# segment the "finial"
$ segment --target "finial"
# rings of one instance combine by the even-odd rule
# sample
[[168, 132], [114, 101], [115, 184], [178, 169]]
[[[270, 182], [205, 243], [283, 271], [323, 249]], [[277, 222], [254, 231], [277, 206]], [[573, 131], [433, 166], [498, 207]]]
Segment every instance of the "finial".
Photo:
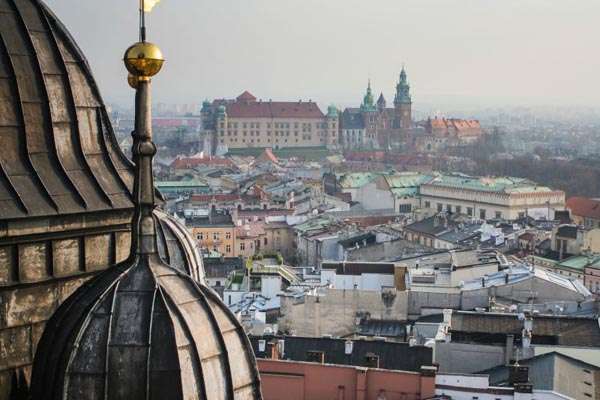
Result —
[[132, 154], [135, 165], [135, 172], [133, 193], [135, 209], [132, 225], [132, 255], [147, 256], [157, 253], [156, 232], [153, 215], [155, 206], [153, 172], [152, 162], [156, 151], [156, 147], [152, 140], [151, 113], [151, 96], [150, 92], [151, 78], [160, 72], [164, 61], [162, 53], [158, 46], [145, 41], [146, 37], [144, 16], [146, 4], [144, 0], [140, 0], [140, 41], [132, 45], [126, 50], [123, 61], [129, 73], [128, 82], [130, 86], [136, 90], [135, 103], [135, 127]]

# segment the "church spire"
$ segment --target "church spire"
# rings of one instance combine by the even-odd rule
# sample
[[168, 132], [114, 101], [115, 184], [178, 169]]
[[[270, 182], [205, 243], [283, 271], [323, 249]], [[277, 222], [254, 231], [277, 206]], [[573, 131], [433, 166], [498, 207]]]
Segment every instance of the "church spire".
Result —
[[366, 93], [364, 97], [363, 96], [363, 101], [361, 105], [361, 110], [364, 111], [373, 111], [376, 109], [372, 92], [370, 78], [368, 81], [368, 85]]
[[154, 222], [153, 213], [155, 206], [153, 171], [152, 164], [153, 158], [156, 153], [156, 147], [152, 140], [151, 113], [151, 97], [150, 90], [151, 78], [161, 70], [164, 60], [161, 50], [155, 45], [146, 41], [146, 29], [144, 19], [144, 15], [146, 11], [145, 0], [140, 0], [140, 35], [141, 41], [134, 44], [126, 50], [124, 58], [125, 65], [130, 74], [128, 80], [131, 86], [136, 89], [135, 102], [135, 129], [132, 152], [135, 165], [134, 188], [133, 194], [135, 210], [132, 225], [132, 239], [131, 254], [141, 256], [153, 255], [157, 253], [156, 236], [156, 228]]
[[407, 74], [403, 65], [400, 75], [398, 84], [396, 86], [396, 94], [394, 100], [395, 105], [405, 104], [409, 104], [412, 102], [410, 94], [410, 86], [407, 80]]

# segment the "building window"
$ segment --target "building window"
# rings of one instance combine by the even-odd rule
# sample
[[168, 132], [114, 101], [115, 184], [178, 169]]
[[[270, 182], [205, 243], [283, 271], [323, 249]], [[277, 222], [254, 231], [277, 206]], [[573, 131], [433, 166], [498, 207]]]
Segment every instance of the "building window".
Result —
[[447, 212], [452, 212], [452, 206], [449, 204], [447, 204], [446, 207]]
[[231, 239], [231, 232], [226, 232], [225, 237], [227, 240]]
[[410, 213], [411, 211], [411, 204], [400, 204], [399, 207], [398, 212], [403, 213]]
[[219, 238], [219, 234], [218, 232], [214, 232], [213, 235], [213, 240], [218, 240]]
[[245, 244], [244, 242], [240, 242], [240, 251], [245, 251]]
[[502, 213], [498, 211], [496, 211], [495, 214], [495, 218], [497, 219], [501, 219], [502, 217]]
[[230, 254], [231, 252], [231, 245], [227, 244], [229, 245], [226, 245], [226, 253]]
[[442, 212], [443, 210], [443, 204], [439, 203], [437, 203], [437, 210], [438, 212]]
[[473, 216], [473, 208], [471, 207], [467, 207], [467, 215], [469, 216]]
[[455, 209], [456, 213], [460, 214], [462, 211], [462, 207], [459, 205], [457, 205]]
[[197, 240], [203, 240], [203, 238], [204, 238], [202, 233], [198, 233], [200, 234], [197, 234]]
[[486, 218], [486, 210], [484, 209], [480, 209], [480, 214], [479, 212], [480, 219], [485, 220]]
[[431, 208], [431, 203], [429, 201], [425, 201], [425, 208]]
[[268, 243], [268, 241], [266, 237], [264, 239], [264, 245], [266, 246]]

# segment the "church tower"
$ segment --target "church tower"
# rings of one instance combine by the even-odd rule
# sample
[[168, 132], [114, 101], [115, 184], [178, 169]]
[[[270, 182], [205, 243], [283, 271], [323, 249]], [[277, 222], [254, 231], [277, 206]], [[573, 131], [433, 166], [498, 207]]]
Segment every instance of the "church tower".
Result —
[[408, 84], [406, 71], [403, 66], [400, 74], [400, 78], [396, 88], [396, 94], [394, 100], [394, 104], [396, 111], [396, 119], [400, 129], [405, 130], [410, 129], [412, 122], [412, 102], [410, 94], [410, 85]]

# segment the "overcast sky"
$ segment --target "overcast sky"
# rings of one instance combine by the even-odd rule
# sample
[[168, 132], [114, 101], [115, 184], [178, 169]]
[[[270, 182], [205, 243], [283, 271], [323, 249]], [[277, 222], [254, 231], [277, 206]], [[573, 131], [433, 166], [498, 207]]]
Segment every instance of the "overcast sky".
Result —
[[[369, 76], [376, 94], [382, 90], [390, 102], [401, 66], [405, 62], [415, 103], [448, 100], [496, 104], [549, 104], [597, 106], [600, 102], [600, 0], [200, 0], [162, 0], [149, 17], [148, 39], [160, 45], [167, 59], [163, 72], [155, 79], [154, 100], [175, 103], [200, 102], [205, 98], [234, 97], [246, 89], [262, 99], [314, 99], [323, 104], [335, 103], [344, 105], [360, 101]], [[132, 93], [126, 83], [126, 73], [121, 61], [123, 51], [137, 38], [137, 0], [46, 0], [70, 30], [87, 56], [106, 101], [128, 103]]]

